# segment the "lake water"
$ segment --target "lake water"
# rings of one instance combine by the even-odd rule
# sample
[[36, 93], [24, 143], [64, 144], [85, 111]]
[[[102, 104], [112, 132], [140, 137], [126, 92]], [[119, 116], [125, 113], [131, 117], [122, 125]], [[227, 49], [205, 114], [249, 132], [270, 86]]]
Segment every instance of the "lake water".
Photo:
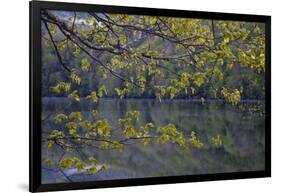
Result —
[[[149, 177], [183, 175], [202, 174], [264, 170], [265, 145], [264, 141], [265, 129], [264, 115], [259, 112], [242, 111], [231, 105], [213, 101], [202, 104], [201, 102], [189, 101], [183, 99], [175, 100], [163, 100], [160, 104], [157, 100], [149, 99], [101, 99], [97, 106], [83, 100], [79, 103], [71, 103], [67, 98], [42, 98], [43, 114], [46, 115], [50, 114], [50, 120], [52, 120], [52, 116], [58, 113], [68, 113], [72, 111], [81, 111], [84, 117], [88, 118], [92, 117], [90, 111], [95, 107], [99, 112], [101, 117], [107, 118], [113, 126], [117, 125], [117, 120], [125, 115], [126, 111], [133, 110], [137, 110], [141, 112], [140, 123], [152, 122], [159, 126], [171, 123], [175, 124], [178, 129], [182, 131], [187, 135], [192, 131], [196, 132], [199, 139], [206, 144], [206, 148], [200, 149], [190, 148], [189, 153], [169, 143], [162, 145], [156, 143], [152, 143], [146, 146], [139, 144], [134, 144], [124, 147], [124, 151], [120, 152], [111, 150], [105, 151], [99, 151], [87, 148], [80, 150], [80, 156], [92, 156], [109, 166], [108, 172], [95, 175], [85, 175], [79, 174], [70, 176], [72, 181], [86, 181]], [[55, 168], [42, 168], [42, 183], [53, 183], [60, 180], [67, 181]], [[45, 144], [42, 147], [42, 161], [47, 157], [57, 159], [61, 154], [61, 150], [54, 148], [53, 151], [48, 151]], [[223, 144], [219, 149], [209, 146], [211, 138], [218, 134], [222, 136]], [[46, 120], [43, 125], [43, 133], [55, 129], [51, 121]], [[260, 103], [256, 101], [246, 103], [242, 106], [251, 107]]]

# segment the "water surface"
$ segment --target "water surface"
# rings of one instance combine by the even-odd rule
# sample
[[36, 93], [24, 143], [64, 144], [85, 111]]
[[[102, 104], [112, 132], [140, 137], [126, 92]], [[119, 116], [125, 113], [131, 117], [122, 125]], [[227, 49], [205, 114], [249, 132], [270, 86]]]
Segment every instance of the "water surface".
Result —
[[[82, 99], [81, 103], [75, 103], [71, 102], [66, 98], [52, 98], [42, 98], [43, 115], [50, 115], [49, 119], [43, 123], [43, 133], [55, 129], [51, 121], [54, 114], [61, 113], [69, 113], [73, 111], [81, 111], [83, 116], [90, 119], [92, 109], [96, 107], [102, 117], [107, 118], [110, 122], [113, 128], [117, 127], [117, 120], [125, 116], [126, 111], [137, 110], [141, 112], [140, 121], [139, 125], [143, 125], [148, 122], [152, 122], [159, 126], [171, 123], [175, 124], [178, 129], [189, 135], [191, 131], [195, 131], [199, 139], [207, 146], [202, 149], [196, 149], [192, 148], [187, 152], [169, 143], [162, 145], [153, 142], [146, 146], [139, 144], [132, 144], [125, 147], [123, 152], [110, 150], [104, 151], [86, 148], [80, 150], [80, 155], [85, 157], [91, 155], [109, 166], [107, 174], [99, 173], [96, 175], [87, 176], [79, 174], [70, 176], [72, 181], [86, 181], [149, 177], [183, 175], [202, 174], [264, 170], [264, 157], [265, 146], [264, 141], [265, 125], [264, 116], [258, 112], [241, 111], [237, 107], [221, 102], [212, 101], [204, 103], [181, 99], [177, 100], [163, 100], [161, 103], [153, 99], [101, 99], [97, 106]], [[50, 169], [42, 168], [42, 183], [53, 183], [59, 180], [68, 181], [54, 168]], [[61, 155], [61, 150], [57, 148], [49, 152], [44, 144], [42, 148], [43, 153], [42, 160], [48, 157], [56, 159]], [[216, 148], [209, 146], [211, 138], [218, 134], [222, 136], [223, 144], [220, 148]], [[244, 106], [249, 107], [258, 104], [258, 100], [253, 102], [247, 102]]]

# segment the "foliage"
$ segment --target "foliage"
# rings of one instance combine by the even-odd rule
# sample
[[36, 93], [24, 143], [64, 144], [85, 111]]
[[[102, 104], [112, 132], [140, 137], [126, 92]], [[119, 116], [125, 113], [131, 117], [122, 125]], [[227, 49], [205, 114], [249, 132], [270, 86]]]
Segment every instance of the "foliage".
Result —
[[237, 104], [240, 100], [241, 96], [240, 98], [240, 92], [236, 89], [232, 90], [234, 91], [227, 90], [227, 89], [223, 87], [221, 92], [223, 96], [226, 100], [227, 101], [233, 104]]
[[205, 145], [199, 140], [198, 139], [195, 132], [193, 132], [195, 131], [191, 132], [191, 138], [189, 140], [191, 144], [198, 148], [201, 148]]
[[215, 146], [218, 147], [222, 145], [222, 140], [220, 135], [218, 135], [214, 137], [213, 136], [212, 140]]
[[[72, 56], [73, 63], [63, 64], [70, 70], [63, 72], [63, 76], [68, 77], [67, 79], [77, 85], [87, 85], [92, 94], [74, 85], [72, 89], [77, 90], [80, 96], [91, 96], [92, 102], [97, 102], [96, 94], [100, 99], [104, 94], [111, 97], [117, 96], [121, 98], [130, 97], [144, 97], [161, 99], [166, 98], [172, 99], [185, 97], [201, 99], [218, 98], [224, 99], [234, 105], [242, 99], [264, 98], [264, 81], [261, 77], [265, 70], [264, 25], [260, 23], [252, 23], [228, 21], [179, 18], [174, 18], [143, 16], [138, 17], [119, 14], [110, 14], [106, 15], [91, 13], [79, 17], [85, 18], [82, 24], [77, 22], [77, 17], [69, 16], [69, 22], [65, 21], [57, 15], [50, 11], [44, 11], [41, 18], [47, 22], [53, 38], [61, 39], [65, 38], [70, 40], [57, 43], [61, 47], [60, 52], [61, 57], [66, 57], [68, 52], [67, 47], [73, 50]], [[56, 95], [61, 94], [70, 90], [69, 83], [65, 88], [62, 80], [61, 85], [49, 86], [51, 91]], [[232, 90], [236, 95], [234, 101], [226, 94], [225, 90]], [[237, 93], [241, 88], [248, 92], [240, 92], [240, 100]], [[47, 48], [54, 46], [46, 40]], [[47, 40], [49, 33], [43, 34]], [[93, 79], [96, 84], [90, 84]], [[56, 73], [61, 69], [56, 68]], [[114, 80], [114, 82], [105, 80]]]
[[52, 86], [50, 87], [50, 91], [58, 94], [59, 93], [63, 92], [67, 92], [69, 91], [71, 87], [71, 83], [61, 82], [59, 82], [56, 86]]
[[[124, 15], [120, 14], [88, 13], [81, 15], [69, 12], [67, 19], [53, 11], [43, 10], [42, 15], [42, 20], [46, 25], [42, 27], [43, 47], [43, 96], [51, 96], [68, 97], [71, 102], [79, 103], [84, 97], [97, 107], [100, 99], [104, 97], [133, 98], [156, 98], [160, 103], [165, 99], [173, 100], [178, 98], [193, 99], [199, 99], [203, 105], [210, 99], [220, 99], [235, 106], [240, 104], [243, 99], [264, 99], [265, 47], [264, 25], [259, 23], [164, 17]], [[106, 163], [99, 164], [98, 160], [91, 156], [85, 160], [75, 153], [78, 147], [92, 147], [103, 151], [112, 150], [121, 151], [133, 141], [146, 146], [155, 142], [160, 145], [171, 144], [185, 151], [191, 148], [201, 149], [209, 147], [202, 142], [193, 130], [190, 135], [178, 130], [176, 124], [170, 123], [161, 126], [151, 122], [140, 125], [141, 113], [136, 110], [126, 112], [123, 117], [118, 118], [119, 128], [112, 128], [111, 120], [101, 116], [96, 108], [91, 110], [91, 116], [84, 115], [80, 112], [61, 113], [52, 116], [54, 128], [46, 137], [47, 147], [50, 151], [57, 145], [67, 153], [57, 162], [49, 159], [45, 160], [46, 165], [56, 164], [61, 170], [73, 168], [86, 174], [95, 174], [100, 171], [104, 172], [108, 169]], [[221, 135], [216, 135], [211, 140], [212, 145], [219, 148], [223, 143]], [[56, 65], [50, 65], [54, 60]], [[115, 130], [120, 131], [115, 135]], [[257, 111], [261, 108], [257, 107]]]

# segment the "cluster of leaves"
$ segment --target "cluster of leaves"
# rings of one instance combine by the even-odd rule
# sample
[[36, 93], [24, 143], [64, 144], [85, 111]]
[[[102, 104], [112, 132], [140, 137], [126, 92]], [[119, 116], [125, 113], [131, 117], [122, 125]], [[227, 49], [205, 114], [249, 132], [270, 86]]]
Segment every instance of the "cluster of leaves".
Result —
[[193, 132], [195, 131], [191, 132], [191, 138], [189, 140], [190, 143], [194, 146], [198, 148], [202, 148], [204, 145], [197, 137], [195, 132]]
[[184, 137], [183, 133], [178, 131], [174, 124], [169, 124], [163, 127], [160, 127], [156, 130], [162, 135], [158, 138], [158, 143], [162, 144], [166, 142], [176, 143], [177, 144], [182, 147], [186, 149], [188, 146]]
[[214, 137], [213, 136], [212, 140], [215, 146], [218, 147], [222, 145], [222, 139], [220, 135], [218, 135]]
[[88, 58], [83, 58], [81, 61], [81, 69], [84, 71], [89, 71], [91, 66], [91, 65], [88, 60]]
[[234, 91], [230, 90], [229, 90], [223, 87], [221, 92], [223, 96], [226, 100], [227, 101], [233, 104], [238, 104], [238, 101], [239, 103], [241, 98], [240, 94], [240, 91], [236, 89], [232, 90]]
[[89, 157], [87, 162], [84, 161], [79, 158], [74, 156], [75, 157], [69, 158], [65, 158], [61, 160], [60, 161], [58, 165], [59, 168], [62, 169], [69, 169], [76, 168], [77, 170], [77, 172], [82, 172], [87, 175], [90, 174], [95, 174], [100, 171], [105, 172], [107, 171], [107, 167], [106, 164], [102, 164], [99, 170], [98, 165], [99, 161], [92, 157]]
[[80, 100], [80, 97], [77, 90], [75, 90], [69, 94], [68, 97], [68, 98], [77, 102], [81, 101]]
[[86, 96], [86, 99], [88, 99], [93, 102], [96, 103], [98, 102], [99, 98], [102, 98], [104, 94], [105, 96], [107, 93], [107, 91], [105, 85], [103, 85], [99, 87], [98, 91], [94, 91], [89, 94], [91, 95]]
[[[143, 135], [142, 131], [139, 131], [135, 128], [134, 121], [140, 120], [139, 119], [140, 112], [138, 111], [127, 111], [126, 114], [125, 118], [120, 118], [118, 121], [121, 126], [121, 128], [123, 131], [124, 135], [128, 138], [139, 138], [143, 136]], [[148, 128], [147, 130], [147, 135], [148, 133]], [[149, 136], [148, 134], [147, 138]]]
[[70, 91], [71, 87], [71, 83], [65, 82], [60, 82], [55, 86], [51, 86], [50, 89], [51, 92], [59, 94], [59, 93], [66, 92]]
[[[49, 11], [44, 11], [42, 19], [46, 21], [54, 37], [61, 36], [70, 40], [57, 43], [61, 48], [62, 53], [66, 52], [66, 47], [71, 47], [73, 51], [73, 57], [78, 59], [80, 65], [68, 64], [70, 69], [69, 77], [72, 82], [78, 85], [92, 81], [92, 76], [84, 76], [95, 71], [99, 73], [97, 82], [104, 81], [101, 85], [103, 92], [96, 88], [92, 93], [82, 93], [95, 103], [104, 93], [110, 96], [127, 97], [157, 97], [161, 102], [161, 98], [192, 97], [199, 98], [218, 97], [228, 100], [223, 93], [218, 91], [224, 90], [223, 87], [237, 89], [244, 85], [250, 87], [252, 83], [257, 81], [259, 75], [253, 76], [257, 80], [251, 80], [247, 83], [239, 81], [229, 83], [228, 78], [237, 76], [234, 72], [243, 68], [248, 69], [250, 74], [259, 74], [265, 72], [264, 33], [264, 25], [257, 23], [252, 23], [228, 21], [219, 21], [196, 19], [141, 16], [134, 16], [118, 14], [102, 14], [90, 13], [82, 17], [78, 15], [70, 16], [67, 22]], [[55, 93], [60, 92], [58, 87], [49, 88]], [[106, 80], [116, 79], [115, 84]], [[235, 100], [239, 99], [236, 94]], [[77, 95], [74, 100], [78, 101]]]
[[71, 80], [75, 83], [79, 85], [81, 84], [81, 79], [76, 69], [72, 69], [70, 75]]

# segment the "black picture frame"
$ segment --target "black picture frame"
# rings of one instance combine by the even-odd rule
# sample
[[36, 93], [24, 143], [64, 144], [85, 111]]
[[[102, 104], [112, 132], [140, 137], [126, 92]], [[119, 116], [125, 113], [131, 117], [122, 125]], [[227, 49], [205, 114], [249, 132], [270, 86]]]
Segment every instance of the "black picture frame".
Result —
[[[268, 177], [271, 177], [271, 17], [262, 15], [251, 15], [241, 14], [223, 13], [177, 10], [132, 7], [83, 4], [55, 2], [30, 1], [30, 60], [30, 116], [30, 141], [29, 192], [48, 191], [67, 190], [116, 187], [159, 184], [176, 183], [221, 180]], [[215, 19], [261, 22], [265, 23], [266, 51], [265, 59], [266, 57], [265, 83], [266, 87], [265, 114], [265, 123], [266, 127], [265, 136], [265, 170], [261, 171], [256, 171], [229, 173], [206, 174], [198, 175], [193, 175], [166, 177], [156, 177], [148, 178], [128, 179], [88, 182], [61, 183], [55, 184], [41, 184], [41, 96], [41, 37], [40, 30], [41, 26], [40, 17], [40, 12], [42, 9], [86, 11], [93, 11], [113, 13], [118, 13], [146, 15], [178, 17], [194, 18]]]

